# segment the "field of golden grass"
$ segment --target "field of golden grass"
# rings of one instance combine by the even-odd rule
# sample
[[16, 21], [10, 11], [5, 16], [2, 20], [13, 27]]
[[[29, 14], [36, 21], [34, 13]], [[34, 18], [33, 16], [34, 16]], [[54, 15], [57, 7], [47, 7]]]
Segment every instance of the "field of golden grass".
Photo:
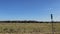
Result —
[[[50, 23], [0, 23], [0, 34], [52, 34], [52, 24]], [[60, 23], [54, 23], [54, 30], [55, 34], [60, 34]]]

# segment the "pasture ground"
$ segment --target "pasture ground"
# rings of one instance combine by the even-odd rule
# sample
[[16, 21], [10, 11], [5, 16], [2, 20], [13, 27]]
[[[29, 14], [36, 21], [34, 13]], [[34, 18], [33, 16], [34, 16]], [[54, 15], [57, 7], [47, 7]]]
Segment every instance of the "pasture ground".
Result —
[[[52, 34], [52, 23], [0, 23], [0, 34]], [[54, 34], [60, 34], [60, 23], [54, 23]]]

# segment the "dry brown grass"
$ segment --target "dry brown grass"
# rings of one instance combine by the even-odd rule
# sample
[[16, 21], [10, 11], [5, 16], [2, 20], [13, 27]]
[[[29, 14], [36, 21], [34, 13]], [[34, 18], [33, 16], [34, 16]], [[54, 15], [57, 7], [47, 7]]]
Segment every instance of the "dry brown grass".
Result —
[[[51, 24], [52, 23], [0, 23], [0, 34], [51, 34], [52, 30], [52, 28], [50, 27], [52, 27]], [[55, 34], [60, 34], [60, 23], [54, 23]]]

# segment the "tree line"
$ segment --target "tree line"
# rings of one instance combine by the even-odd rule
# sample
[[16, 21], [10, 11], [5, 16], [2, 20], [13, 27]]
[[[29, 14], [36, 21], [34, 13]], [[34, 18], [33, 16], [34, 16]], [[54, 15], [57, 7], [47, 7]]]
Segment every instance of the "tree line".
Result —
[[[0, 21], [0, 23], [52, 23], [48, 21], [49, 22], [45, 21], [47, 22], [41, 21]], [[58, 21], [54, 22], [55, 23], [60, 23], [60, 22], [56, 22]]]

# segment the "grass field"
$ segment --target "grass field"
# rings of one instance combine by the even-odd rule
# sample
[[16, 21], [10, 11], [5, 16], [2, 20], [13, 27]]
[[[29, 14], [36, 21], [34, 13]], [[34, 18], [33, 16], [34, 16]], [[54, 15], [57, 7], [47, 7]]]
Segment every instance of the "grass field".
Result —
[[[50, 23], [0, 23], [0, 34], [52, 34], [52, 24]], [[55, 34], [60, 34], [60, 23], [54, 23], [54, 30]]]

